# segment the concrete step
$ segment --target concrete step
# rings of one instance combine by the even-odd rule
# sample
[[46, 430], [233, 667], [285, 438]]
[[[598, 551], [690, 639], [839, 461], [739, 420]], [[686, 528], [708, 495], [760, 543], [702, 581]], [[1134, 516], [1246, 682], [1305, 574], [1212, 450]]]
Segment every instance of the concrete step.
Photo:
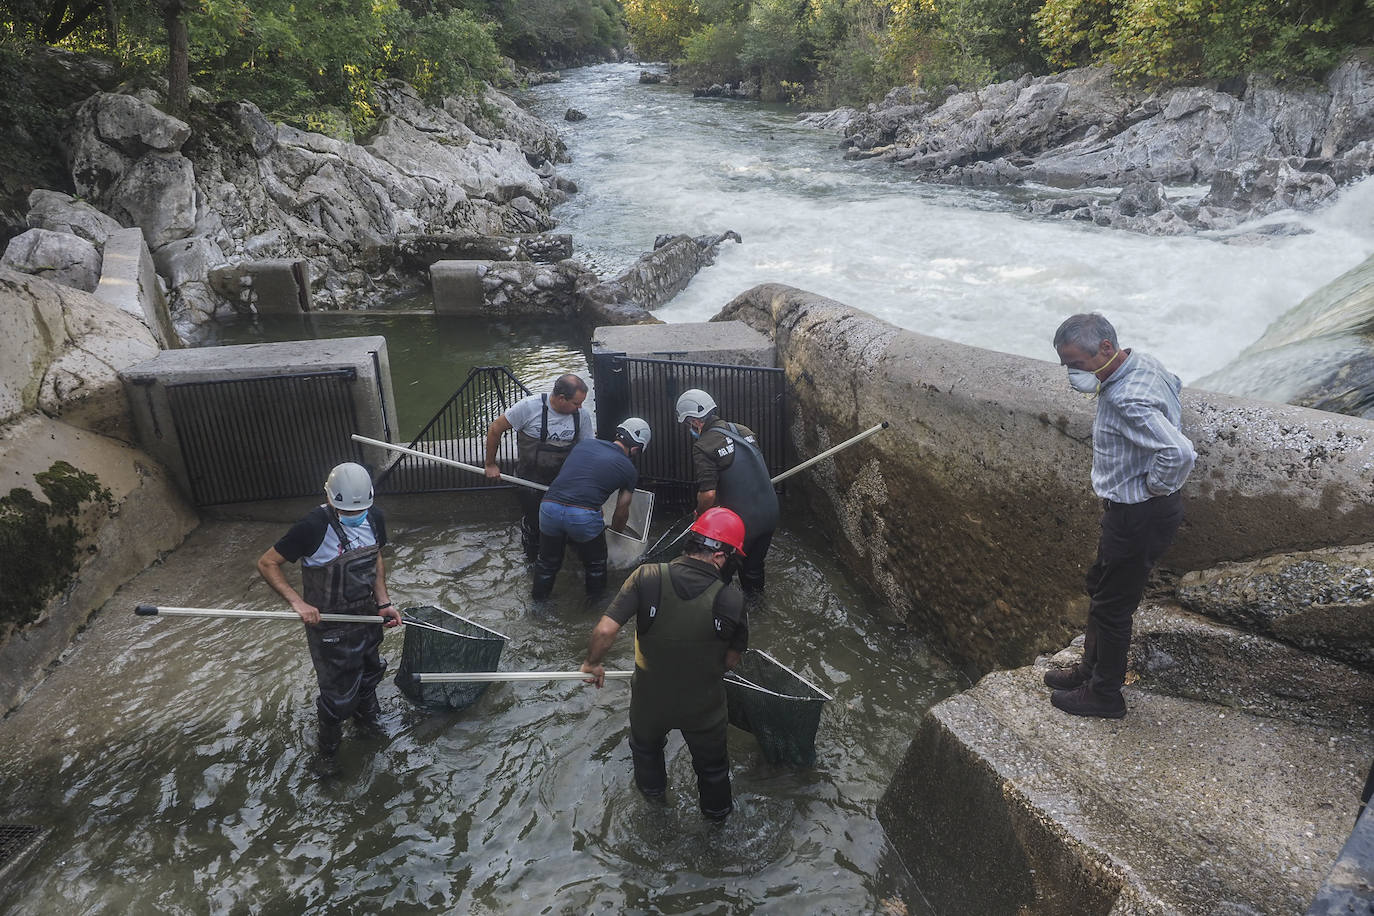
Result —
[[[1328, 704], [1319, 719], [1290, 718], [1298, 698], [1266, 693], [1251, 711], [1235, 690], [1221, 704], [1174, 695], [1155, 686], [1180, 688], [1187, 666], [1205, 667], [1221, 637], [1203, 626], [1194, 652], [1164, 638], [1185, 623], [1164, 615], [1140, 628], [1149, 654], [1171, 645], [1173, 662], [1125, 689], [1130, 712], [1123, 720], [1082, 719], [1054, 710], [1042, 680], [1047, 663], [987, 675], [972, 689], [939, 704], [928, 713], [878, 808], [889, 839], [936, 912], [947, 914], [1297, 913], [1306, 910], [1349, 836], [1374, 748], [1374, 734], [1367, 713], [1360, 722], [1340, 721], [1339, 704]], [[1248, 660], [1238, 653], [1230, 666], [1218, 667], [1217, 679], [1242, 671]], [[1252, 669], [1251, 686], [1264, 682], [1263, 666]]]

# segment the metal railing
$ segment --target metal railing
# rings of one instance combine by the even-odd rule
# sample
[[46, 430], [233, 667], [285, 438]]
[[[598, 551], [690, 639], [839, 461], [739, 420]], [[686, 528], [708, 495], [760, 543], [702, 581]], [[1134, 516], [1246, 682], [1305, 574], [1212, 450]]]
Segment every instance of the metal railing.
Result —
[[[530, 391], [504, 366], [474, 367], [459, 388], [409, 445], [411, 449], [480, 467], [485, 463], [485, 436], [489, 424]], [[413, 493], [510, 488], [509, 484], [412, 456], [403, 455], [378, 476], [375, 487], [379, 493]], [[516, 459], [515, 436], [503, 436], [498, 453], [498, 463], [509, 472]]]

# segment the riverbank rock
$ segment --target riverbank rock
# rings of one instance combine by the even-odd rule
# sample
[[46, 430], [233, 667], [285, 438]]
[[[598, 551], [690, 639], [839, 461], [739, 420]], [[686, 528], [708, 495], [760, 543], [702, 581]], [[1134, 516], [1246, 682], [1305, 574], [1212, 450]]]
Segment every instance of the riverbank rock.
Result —
[[717, 236], [661, 235], [655, 239], [654, 250], [643, 255], [621, 275], [611, 280], [585, 283], [579, 290], [580, 307], [588, 327], [659, 322], [648, 311], [667, 302], [683, 290], [700, 270], [714, 262], [720, 244], [728, 239], [741, 244], [741, 237], [733, 231], [727, 231]]
[[[1305, 912], [1349, 834], [1374, 743], [1365, 705], [1374, 697], [1374, 678], [1336, 663], [1315, 659], [1276, 643], [1245, 653], [1258, 666], [1239, 688], [1219, 697], [1207, 693], [1222, 678], [1208, 677], [1204, 661], [1229, 640], [1195, 632], [1167, 606], [1148, 604], [1141, 609], [1148, 631], [1173, 632], [1148, 650], [1161, 655], [1166, 644], [1181, 658], [1166, 682], [1144, 669], [1126, 691], [1129, 713], [1120, 721], [1069, 717], [1052, 707], [1042, 680], [1046, 663], [987, 675], [972, 688], [930, 709], [878, 806], [879, 821], [934, 913], [1294, 913]], [[1298, 687], [1307, 692], [1320, 685], [1351, 698], [1342, 708], [1326, 707], [1309, 717], [1299, 702], [1232, 704], [1250, 686], [1292, 686], [1294, 669], [1315, 679]], [[1189, 682], [1194, 670], [1205, 680]]]
[[111, 234], [124, 228], [119, 222], [99, 210], [88, 202], [60, 192], [39, 189], [32, 192], [28, 198], [27, 224], [32, 228], [64, 233], [77, 236], [97, 246], [103, 246]]
[[159, 347], [151, 331], [137, 317], [75, 289], [0, 267], [0, 423], [37, 411], [71, 425], [132, 443], [134, 435], [128, 415], [127, 399], [117, 372], [157, 354]]
[[[210, 272], [251, 260], [304, 259], [315, 308], [351, 307], [418, 286], [423, 280], [396, 254], [400, 238], [457, 234], [500, 236], [540, 235], [554, 225], [548, 209], [563, 198], [554, 164], [567, 156], [556, 131], [489, 87], [476, 97], [449, 99], [440, 107], [425, 105], [410, 86], [390, 80], [377, 86], [376, 101], [383, 115], [376, 133], [363, 147], [268, 121], [254, 105], [244, 102], [194, 106], [188, 122], [167, 117], [142, 97], [99, 92], [80, 107], [72, 133], [72, 174], [79, 191], [115, 222], [142, 228], [160, 273], [169, 283], [169, 297], [179, 329], [184, 335], [218, 312], [243, 307], [241, 301], [220, 298], [209, 281]], [[110, 229], [46, 192], [32, 201], [30, 218], [36, 223], [69, 225], [76, 234], [97, 235]]]
[[[1202, 85], [1147, 93], [1116, 84], [1107, 68], [1087, 68], [1036, 78], [1028, 76], [941, 98], [910, 89], [892, 92], [883, 101], [852, 115], [833, 113], [844, 122], [846, 158], [875, 158], [915, 172], [928, 180], [977, 185], [1034, 182], [1068, 190], [1137, 184], [1212, 185], [1205, 202], [1162, 207], [1144, 219], [1125, 208], [1029, 208], [1038, 215], [1090, 220], [1098, 224], [1154, 234], [1216, 228], [1285, 208], [1309, 209], [1331, 195], [1338, 185], [1370, 173], [1374, 154], [1367, 145], [1374, 136], [1374, 67], [1368, 54], [1356, 54], [1332, 72], [1322, 87], [1286, 88], [1258, 76], [1249, 78], [1237, 94]], [[823, 115], [803, 121], [819, 127], [829, 123]]]
[[94, 292], [100, 277], [101, 257], [99, 251], [94, 244], [75, 235], [43, 229], [31, 229], [10, 240], [0, 260], [7, 267], [87, 292]]
[[1178, 599], [1184, 606], [1212, 618], [1251, 629], [1311, 651], [1374, 672], [1374, 543], [1278, 555], [1247, 562], [1231, 563], [1185, 575], [1178, 584]]

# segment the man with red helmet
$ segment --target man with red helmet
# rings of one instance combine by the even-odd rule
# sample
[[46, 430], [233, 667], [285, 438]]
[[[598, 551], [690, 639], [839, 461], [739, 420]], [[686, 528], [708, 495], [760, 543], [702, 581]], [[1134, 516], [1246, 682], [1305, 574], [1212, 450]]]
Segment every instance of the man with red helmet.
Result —
[[748, 621], [740, 588], [722, 581], [722, 571], [742, 557], [746, 528], [738, 515], [727, 508], [715, 507], [704, 511], [690, 527], [682, 555], [668, 564], [643, 564], [628, 578], [592, 633], [587, 657], [580, 670], [591, 676], [587, 682], [602, 687], [604, 679], [603, 659], [624, 623], [636, 619], [634, 676], [631, 683], [630, 740], [636, 785], [647, 798], [663, 798], [667, 783], [664, 749], [669, 731], [680, 730], [692, 756], [702, 813], [714, 819], [724, 819], [733, 809], [726, 744], [727, 712], [723, 675], [738, 663], [748, 644]]

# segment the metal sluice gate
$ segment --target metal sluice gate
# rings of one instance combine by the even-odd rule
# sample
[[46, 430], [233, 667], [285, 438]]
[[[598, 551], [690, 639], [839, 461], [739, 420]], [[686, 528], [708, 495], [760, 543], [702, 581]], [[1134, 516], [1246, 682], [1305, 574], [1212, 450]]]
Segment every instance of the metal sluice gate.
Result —
[[[461, 386], [409, 444], [409, 448], [439, 457], [479, 467], [485, 465], [485, 434], [490, 423], [530, 392], [505, 366], [473, 367]], [[378, 493], [416, 493], [510, 488], [510, 484], [411, 456], [402, 456], [378, 475], [375, 484]], [[505, 468], [514, 468], [517, 448], [512, 434], [502, 438], [497, 457], [498, 463]]]
[[358, 375], [353, 368], [306, 373], [171, 384], [166, 390], [194, 502], [200, 506], [317, 495], [331, 468], [341, 460], [361, 461], [361, 450], [349, 438], [359, 425], [351, 386]]
[[640, 486], [655, 493], [659, 505], [686, 506], [692, 502], [696, 489], [691, 453], [692, 439], [676, 418], [676, 400], [683, 391], [698, 387], [713, 396], [723, 419], [746, 426], [756, 433], [770, 476], [775, 476], [788, 468], [787, 400], [785, 371], [777, 368], [727, 365], [629, 356], [623, 353], [600, 352], [593, 354], [592, 371], [596, 386], [598, 437], [610, 439], [617, 424], [626, 417], [637, 416], [649, 422], [653, 436], [651, 445], [639, 460]]

